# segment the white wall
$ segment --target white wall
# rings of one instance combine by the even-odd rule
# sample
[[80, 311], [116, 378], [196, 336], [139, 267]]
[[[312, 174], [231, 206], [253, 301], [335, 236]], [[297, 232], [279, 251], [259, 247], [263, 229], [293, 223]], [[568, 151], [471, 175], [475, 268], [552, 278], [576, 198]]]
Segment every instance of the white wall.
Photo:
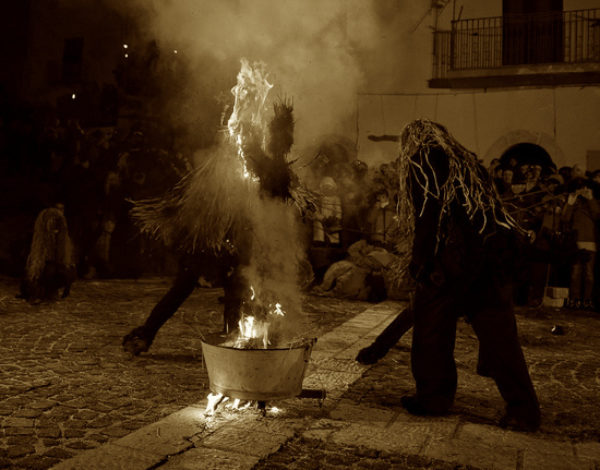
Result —
[[396, 157], [397, 145], [370, 141], [367, 135], [398, 134], [404, 125], [414, 119], [427, 118], [443, 123], [461, 143], [478, 154], [486, 163], [499, 156], [512, 145], [522, 142], [536, 143], [544, 148], [551, 156], [557, 166], [580, 164], [585, 168], [587, 150], [600, 150], [600, 86], [586, 87], [568, 87], [537, 89], [528, 89], [429, 94], [411, 94], [391, 96], [362, 95], [358, 97], [358, 158], [372, 165], [391, 160]]
[[[432, 27], [436, 21], [435, 15], [431, 14], [417, 27], [406, 31], [396, 61], [391, 69], [398, 79], [381, 90], [382, 77], [369, 75], [365, 89], [357, 97], [357, 129], [358, 157], [372, 166], [396, 158], [397, 144], [381, 142], [375, 143], [367, 139], [368, 134], [398, 134], [405, 124], [416, 118], [430, 118], [444, 124], [461, 143], [477, 153], [487, 163], [510, 146], [520, 142], [531, 142], [543, 146], [558, 166], [580, 164], [585, 168], [587, 150], [600, 150], [600, 86], [543, 88], [499, 89], [457, 91], [427, 88], [427, 80], [431, 78], [432, 46]], [[449, 29], [453, 13], [457, 16], [462, 5], [462, 18], [476, 18], [502, 15], [502, 0], [451, 0], [437, 18], [438, 28]], [[564, 0], [564, 10], [600, 8], [600, 0]], [[423, 13], [423, 5], [413, 2], [414, 13], [410, 16], [412, 22]]]

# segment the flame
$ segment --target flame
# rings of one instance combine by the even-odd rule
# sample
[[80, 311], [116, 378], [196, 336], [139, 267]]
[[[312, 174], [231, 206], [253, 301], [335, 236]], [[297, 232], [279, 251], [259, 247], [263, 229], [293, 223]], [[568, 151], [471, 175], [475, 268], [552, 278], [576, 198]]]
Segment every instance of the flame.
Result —
[[215, 411], [218, 405], [222, 402], [227, 400], [227, 397], [224, 397], [224, 395], [219, 393], [217, 394], [210, 393], [207, 397], [207, 405], [205, 411], [205, 413], [210, 414], [214, 414]]
[[237, 144], [238, 152], [242, 166], [242, 175], [246, 180], [259, 181], [248, 169], [246, 156], [244, 150], [245, 139], [257, 128], [261, 130], [265, 129], [264, 119], [265, 107], [267, 96], [273, 85], [268, 82], [264, 62], [256, 62], [252, 65], [245, 59], [241, 59], [241, 69], [237, 76], [237, 83], [231, 91], [235, 98], [233, 110], [228, 122], [228, 129], [230, 137]]
[[285, 316], [285, 315], [284, 311], [283, 311], [280, 303], [276, 303], [273, 311], [276, 315], [281, 316]]
[[250, 286], [251, 293], [249, 302], [246, 306], [252, 313], [242, 313], [241, 317], [238, 323], [239, 330], [239, 334], [235, 342], [235, 347], [242, 348], [252, 345], [253, 340], [261, 340], [263, 348], [267, 349], [271, 342], [269, 338], [269, 329], [271, 325], [270, 318], [283, 317], [285, 313], [280, 303], [270, 304], [265, 309], [257, 298], [255, 287]]
[[269, 322], [258, 322], [254, 316], [243, 316], [238, 323], [240, 332], [236, 343], [236, 347], [243, 347], [248, 344], [251, 340], [262, 338], [263, 347], [266, 349], [270, 343], [268, 334]]

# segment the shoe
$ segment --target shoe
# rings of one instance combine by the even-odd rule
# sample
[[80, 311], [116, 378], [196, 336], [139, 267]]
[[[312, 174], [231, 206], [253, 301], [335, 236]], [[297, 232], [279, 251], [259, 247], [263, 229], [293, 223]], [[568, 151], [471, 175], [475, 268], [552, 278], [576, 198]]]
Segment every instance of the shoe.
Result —
[[448, 414], [447, 409], [446, 411], [436, 410], [436, 411], [425, 408], [419, 401], [416, 396], [402, 396], [401, 399], [401, 403], [404, 408], [411, 414], [417, 416], [442, 416]]
[[540, 426], [540, 416], [539, 411], [534, 413], [528, 412], [530, 413], [518, 412], [508, 408], [505, 415], [499, 420], [499, 426], [503, 428], [523, 432], [534, 432], [538, 430]]
[[371, 346], [361, 349], [356, 357], [356, 361], [361, 364], [368, 365], [377, 363], [380, 359], [384, 357], [389, 350], [384, 348], [378, 348], [374, 343]]
[[122, 344], [124, 351], [129, 353], [134, 356], [138, 356], [141, 352], [147, 352], [149, 348], [152, 343], [152, 339], [147, 336], [146, 331], [143, 327], [138, 327], [133, 330], [129, 333], [123, 338]]

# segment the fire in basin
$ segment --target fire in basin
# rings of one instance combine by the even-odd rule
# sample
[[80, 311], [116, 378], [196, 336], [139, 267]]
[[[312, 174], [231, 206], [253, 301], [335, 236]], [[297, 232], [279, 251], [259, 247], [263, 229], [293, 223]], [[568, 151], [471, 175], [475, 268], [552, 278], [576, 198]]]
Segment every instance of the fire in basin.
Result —
[[[300, 195], [307, 194], [292, 173], [287, 157], [291, 149], [294, 122], [290, 100], [273, 104], [273, 118], [268, 122], [266, 118], [268, 112], [267, 97], [273, 86], [268, 80], [265, 65], [260, 62], [252, 64], [242, 59], [242, 66], [237, 78], [237, 84], [232, 90], [235, 100], [228, 126], [229, 143], [236, 148], [236, 160], [232, 161], [231, 154], [225, 157], [236, 171], [230, 171], [224, 179], [232, 182], [224, 200], [229, 201], [229, 193], [236, 194], [243, 192], [236, 209], [241, 213], [239, 222], [232, 225], [232, 233], [238, 235], [233, 245], [241, 261], [236, 271], [249, 289], [242, 297], [237, 320], [226, 324], [227, 336], [215, 335], [207, 337], [201, 344], [211, 390], [207, 411], [212, 412], [225, 397], [235, 400], [233, 407], [241, 400], [256, 402], [264, 413], [266, 401], [303, 396], [302, 383], [315, 340], [299, 336], [301, 295], [299, 284], [300, 266], [306, 255], [300, 238], [302, 210], [307, 204]], [[321, 391], [307, 394], [315, 398], [323, 398]]]
[[228, 338], [223, 335], [213, 335], [206, 338], [202, 343], [202, 351], [209, 379], [210, 389], [213, 394], [225, 396], [235, 399], [263, 402], [294, 397], [301, 395], [304, 376], [315, 340], [307, 340], [298, 344], [291, 344], [287, 347], [271, 348], [239, 348], [228, 345]]
[[231, 334], [213, 334], [203, 339], [202, 344], [203, 359], [208, 373], [211, 394], [208, 399], [207, 412], [212, 413], [223, 399], [234, 399], [232, 408], [238, 408], [240, 401], [258, 402], [258, 408], [264, 410], [267, 401], [298, 397], [324, 398], [324, 392], [303, 390], [302, 385], [305, 374], [316, 339], [290, 339], [285, 328], [285, 312], [280, 303], [269, 303], [263, 304], [256, 299], [254, 288], [251, 287], [251, 297], [243, 304], [239, 330]]

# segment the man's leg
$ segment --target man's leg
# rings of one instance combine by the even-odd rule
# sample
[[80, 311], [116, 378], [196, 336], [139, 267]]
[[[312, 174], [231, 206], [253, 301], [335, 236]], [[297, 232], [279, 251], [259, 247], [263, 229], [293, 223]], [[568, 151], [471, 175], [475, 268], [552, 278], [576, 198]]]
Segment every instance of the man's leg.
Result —
[[154, 307], [143, 325], [134, 329], [123, 338], [123, 348], [132, 354], [137, 355], [148, 350], [161, 326], [171, 317], [194, 290], [200, 276], [202, 267], [200, 262], [196, 263], [184, 262], [180, 261], [178, 273], [169, 290]]
[[[412, 400], [403, 400], [405, 407], [414, 414], [442, 414], [447, 412], [453, 403], [457, 385], [457, 376], [454, 354], [457, 315], [455, 311], [454, 300], [449, 291], [445, 289], [419, 283], [416, 290], [414, 302], [414, 323], [411, 356], [412, 371], [416, 382], [417, 394]], [[411, 401], [416, 407], [411, 410]]]
[[538, 428], [540, 423], [540, 414], [538, 398], [534, 389], [518, 337], [516, 322], [512, 307], [510, 287], [499, 287], [495, 295], [490, 292], [480, 291], [480, 295], [488, 298], [487, 303], [481, 308], [474, 312], [471, 318], [471, 323], [480, 343], [480, 352], [486, 371], [495, 381], [502, 396], [507, 404], [506, 415], [504, 419], [504, 424], [514, 426], [524, 430], [534, 430]]

